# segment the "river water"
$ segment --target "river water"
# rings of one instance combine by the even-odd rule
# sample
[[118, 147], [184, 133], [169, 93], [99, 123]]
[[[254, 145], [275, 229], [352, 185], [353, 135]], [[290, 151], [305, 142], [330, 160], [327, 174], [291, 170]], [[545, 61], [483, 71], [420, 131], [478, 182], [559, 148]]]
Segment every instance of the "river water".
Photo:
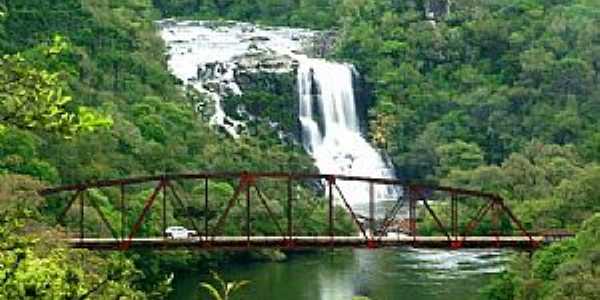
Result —
[[[398, 299], [480, 299], [479, 290], [491, 279], [492, 275], [500, 272], [510, 253], [490, 250], [466, 250], [454, 251], [399, 248], [398, 249], [356, 250], [338, 250], [315, 254], [290, 256], [286, 262], [234, 264], [215, 269], [227, 280], [251, 280], [250, 284], [240, 291], [233, 299], [247, 299], [330, 300], [350, 300], [354, 296], [367, 296], [373, 300]], [[176, 274], [174, 282], [175, 289], [170, 298], [174, 300], [203, 299], [212, 299], [198, 286], [201, 281], [212, 281], [206, 272]]]

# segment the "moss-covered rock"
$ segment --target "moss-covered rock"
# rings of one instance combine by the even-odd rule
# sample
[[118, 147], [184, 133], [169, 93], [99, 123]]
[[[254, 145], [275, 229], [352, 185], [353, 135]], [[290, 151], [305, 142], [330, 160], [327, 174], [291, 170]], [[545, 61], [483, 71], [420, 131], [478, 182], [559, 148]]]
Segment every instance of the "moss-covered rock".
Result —
[[248, 121], [249, 131], [252, 132], [257, 127], [266, 122], [275, 130], [280, 130], [293, 137], [297, 140], [300, 135], [298, 123], [298, 106], [296, 76], [296, 72], [259, 72], [239, 70], [236, 74], [236, 80], [244, 94], [237, 96], [228, 96], [223, 103], [226, 114], [237, 119], [244, 119]]

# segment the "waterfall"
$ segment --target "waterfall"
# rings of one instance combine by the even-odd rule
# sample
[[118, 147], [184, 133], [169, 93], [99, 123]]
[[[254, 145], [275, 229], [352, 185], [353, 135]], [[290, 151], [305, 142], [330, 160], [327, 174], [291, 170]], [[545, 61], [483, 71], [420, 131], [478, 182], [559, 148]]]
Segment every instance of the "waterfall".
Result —
[[[230, 136], [237, 138], [245, 127], [245, 123], [228, 116], [222, 107], [227, 95], [244, 95], [236, 79], [237, 72], [293, 72], [297, 69], [299, 97], [299, 116], [302, 129], [302, 141], [305, 149], [314, 159], [321, 173], [393, 178], [395, 173], [379, 153], [361, 135], [353, 88], [353, 69], [351, 65], [307, 57], [303, 52], [303, 47], [313, 39], [315, 32], [305, 29], [281, 27], [269, 28], [259, 27], [248, 23], [196, 21], [177, 22], [172, 20], [159, 21], [160, 34], [167, 45], [169, 58], [168, 62], [170, 71], [184, 83], [191, 86], [204, 95], [212, 106], [212, 115], [209, 121], [211, 125], [224, 129]], [[368, 204], [369, 188], [367, 183], [345, 182], [341, 180], [338, 184], [352, 207]], [[394, 197], [398, 193], [378, 185], [375, 190], [377, 201]], [[197, 109], [206, 112], [204, 106], [199, 105]]]
[[[320, 59], [306, 58], [299, 58], [298, 86], [300, 106], [299, 117], [302, 128], [303, 144], [306, 151], [312, 155], [321, 173], [373, 177], [394, 178], [393, 170], [378, 151], [371, 146], [361, 134], [353, 89], [353, 71], [351, 65], [331, 62]], [[369, 198], [369, 187], [367, 183], [347, 182], [339, 181], [339, 185], [349, 203], [353, 207], [368, 203]], [[397, 193], [393, 190], [382, 187], [376, 187], [376, 199], [391, 198]]]

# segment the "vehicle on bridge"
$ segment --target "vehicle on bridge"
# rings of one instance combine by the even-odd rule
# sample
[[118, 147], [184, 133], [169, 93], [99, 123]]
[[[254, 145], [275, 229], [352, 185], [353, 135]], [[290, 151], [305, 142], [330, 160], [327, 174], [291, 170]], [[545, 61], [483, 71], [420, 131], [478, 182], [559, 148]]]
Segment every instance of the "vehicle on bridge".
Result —
[[188, 239], [193, 237], [198, 236], [198, 235], [197, 231], [193, 230], [189, 230], [184, 227], [180, 226], [170, 226], [172, 227], [168, 227], [165, 231], [165, 236], [171, 239]]

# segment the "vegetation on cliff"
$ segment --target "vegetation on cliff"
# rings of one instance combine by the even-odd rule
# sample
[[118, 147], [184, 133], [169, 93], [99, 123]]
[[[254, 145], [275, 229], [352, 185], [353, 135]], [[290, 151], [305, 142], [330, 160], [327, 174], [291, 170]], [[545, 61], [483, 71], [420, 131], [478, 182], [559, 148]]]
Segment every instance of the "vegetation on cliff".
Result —
[[[531, 229], [564, 228], [581, 231], [576, 240], [555, 245], [530, 258], [522, 257], [486, 291], [489, 299], [597, 297], [598, 216], [600, 195], [595, 187], [600, 180], [600, 84], [600, 4], [590, 0], [452, 1], [448, 12], [425, 13], [429, 1], [359, 0], [337, 0], [201, 1], [197, 0], [53, 1], [20, 0], [0, 2], [0, 172], [3, 182], [21, 182], [0, 188], [0, 214], [0, 296], [43, 295], [48, 298], [78, 297], [101, 286], [95, 296], [136, 295], [162, 289], [161, 267], [186, 264], [195, 265], [224, 256], [198, 256], [160, 257], [147, 253], [129, 257], [86, 254], [91, 264], [64, 268], [79, 252], [44, 242], [43, 236], [61, 206], [38, 201], [34, 206], [14, 207], [22, 202], [37, 199], [30, 192], [42, 186], [140, 174], [203, 170], [306, 170], [314, 168], [309, 157], [297, 147], [280, 143], [268, 126], [257, 124], [250, 134], [235, 141], [211, 129], [193, 110], [192, 99], [167, 71], [163, 46], [151, 21], [164, 17], [231, 18], [268, 24], [339, 29], [334, 57], [354, 63], [373, 92], [373, 106], [369, 113], [371, 140], [389, 153], [402, 179], [439, 182], [500, 193]], [[278, 98], [277, 91], [256, 86], [240, 101], [258, 109], [284, 108], [288, 98]], [[233, 190], [234, 182], [219, 182], [208, 187], [218, 195], [214, 205], [223, 205]], [[109, 218], [117, 218], [115, 199], [95, 193]], [[41, 277], [31, 278], [34, 265], [47, 274], [59, 274], [49, 286], [36, 285]], [[273, 118], [286, 128], [295, 126], [289, 116], [277, 111]], [[142, 188], [130, 199], [138, 209], [150, 191]], [[200, 195], [203, 190], [185, 186], [186, 196]], [[306, 219], [308, 229], [319, 230], [323, 225]], [[148, 227], [145, 233], [157, 233], [160, 227]], [[75, 218], [67, 215], [66, 224], [75, 224]], [[241, 220], [241, 212], [233, 212], [232, 219]], [[283, 78], [281, 84], [289, 87], [293, 81]], [[80, 275], [89, 271], [95, 275], [88, 279]], [[323, 207], [315, 209], [317, 215], [326, 214]], [[120, 263], [118, 274], [108, 272]], [[26, 185], [26, 198], [18, 187]]]
[[306, 27], [322, 29], [330, 29], [337, 25], [336, 12], [337, 4], [341, 0], [256, 0], [242, 1], [220, 0], [209, 1], [195, 0], [154, 0], [153, 2], [163, 18], [174, 17], [209, 19], [218, 18], [245, 21], [270, 25], [281, 25], [299, 27]]

